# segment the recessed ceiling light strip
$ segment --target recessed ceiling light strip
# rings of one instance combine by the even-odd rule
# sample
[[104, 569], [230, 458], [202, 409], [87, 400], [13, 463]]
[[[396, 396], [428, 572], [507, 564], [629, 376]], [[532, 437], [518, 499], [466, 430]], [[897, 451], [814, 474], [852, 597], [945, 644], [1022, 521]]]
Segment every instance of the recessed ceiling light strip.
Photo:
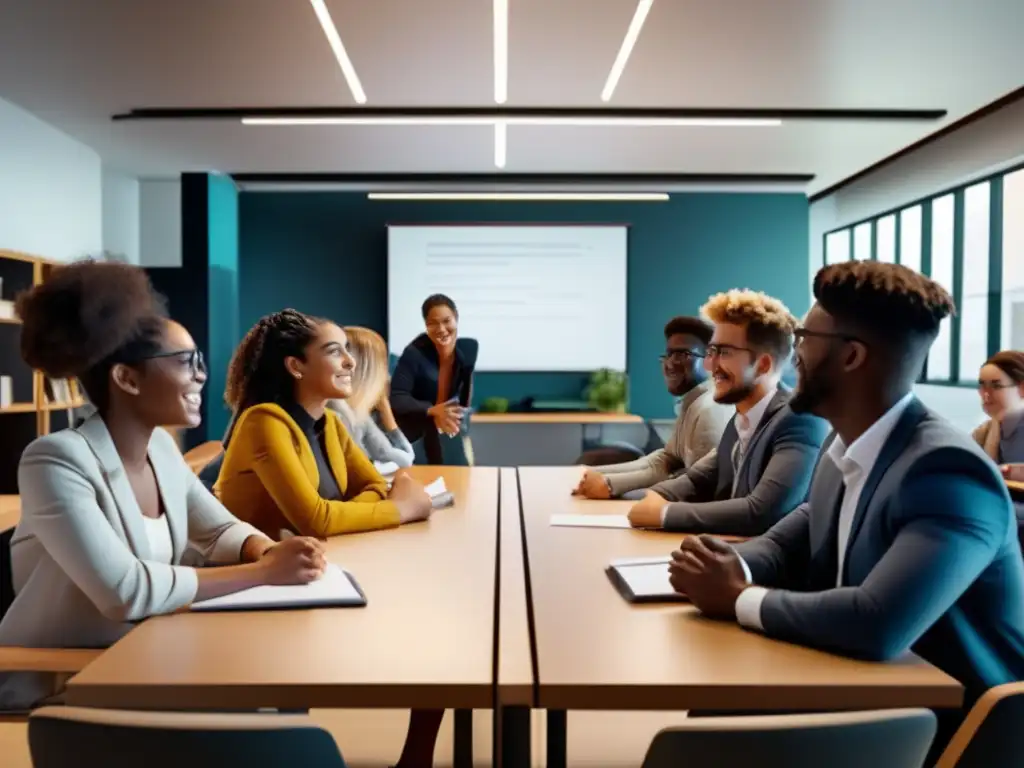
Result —
[[782, 125], [783, 120], [771, 118], [661, 118], [631, 117], [550, 117], [438, 116], [377, 116], [314, 117], [246, 117], [241, 120], [243, 124], [253, 126], [309, 126], [354, 125], [384, 126], [391, 125], [422, 126], [454, 126], [493, 125], [499, 122], [509, 125], [536, 126], [661, 127], [776, 127]]
[[508, 78], [508, 0], [493, 0], [493, 21], [494, 85], [494, 101], [499, 104], [503, 104], [507, 101]]
[[325, 4], [325, 0], [309, 0], [313, 9], [341, 69], [355, 101], [360, 104], [366, 103], [367, 99], [353, 64], [349, 57], [336, 27]]
[[609, 192], [431, 192], [371, 192], [366, 195], [369, 200], [388, 201], [549, 201], [629, 202], [664, 202], [670, 199], [668, 193], [634, 192], [626, 192], [617, 193]]
[[601, 99], [606, 102], [610, 101], [630, 57], [639, 35], [653, 4], [653, 0], [638, 0], [638, 4], [621, 46], [615, 59], [601, 94]]

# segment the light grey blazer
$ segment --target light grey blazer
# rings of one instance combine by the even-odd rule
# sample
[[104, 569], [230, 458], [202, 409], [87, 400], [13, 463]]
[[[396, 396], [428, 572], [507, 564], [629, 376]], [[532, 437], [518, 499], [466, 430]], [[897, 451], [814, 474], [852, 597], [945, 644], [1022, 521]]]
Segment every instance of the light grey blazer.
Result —
[[[15, 599], [0, 625], [0, 645], [45, 648], [108, 646], [128, 632], [134, 623], [153, 615], [171, 613], [194, 600], [199, 582], [195, 569], [180, 564], [189, 545], [210, 562], [238, 562], [244, 541], [251, 535], [263, 536], [255, 528], [234, 518], [191, 472], [169, 432], [156, 429], [147, 450], [159, 487], [172, 539], [174, 565], [149, 561], [150, 548], [143, 518], [115, 445], [101, 417], [94, 415], [79, 426], [36, 439], [22, 454], [18, 476], [22, 515], [10, 545]], [[25, 709], [58, 692], [63, 681], [52, 675], [0, 674], [0, 709]]]

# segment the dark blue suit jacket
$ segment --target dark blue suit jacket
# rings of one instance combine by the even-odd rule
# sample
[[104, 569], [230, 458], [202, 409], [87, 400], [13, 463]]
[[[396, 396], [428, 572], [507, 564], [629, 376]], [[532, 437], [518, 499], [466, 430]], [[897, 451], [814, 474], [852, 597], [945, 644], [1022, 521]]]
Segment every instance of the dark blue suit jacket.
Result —
[[1012, 504], [997, 468], [973, 441], [914, 399], [901, 416], [868, 477], [858, 503], [847, 544], [841, 586], [837, 588], [837, 525], [844, 486], [840, 471], [823, 450], [806, 503], [773, 526], [766, 534], [735, 547], [749, 566], [754, 583], [772, 588], [761, 605], [761, 621], [768, 636], [866, 659], [889, 660], [911, 650], [965, 685], [968, 706], [989, 687], [1024, 679], [1024, 568]]
[[[422, 438], [430, 438], [427, 445], [428, 455], [433, 453], [437, 435], [432, 422], [426, 411], [436, 403], [438, 395], [439, 358], [435, 347], [425, 334], [421, 334], [404, 349], [392, 376], [390, 391], [390, 401], [397, 423], [409, 440], [413, 442]], [[479, 347], [475, 339], [461, 338], [456, 341], [450, 395], [458, 398], [460, 405], [467, 407], [471, 404], [473, 378]], [[431, 463], [443, 463], [438, 456], [429, 456]]]

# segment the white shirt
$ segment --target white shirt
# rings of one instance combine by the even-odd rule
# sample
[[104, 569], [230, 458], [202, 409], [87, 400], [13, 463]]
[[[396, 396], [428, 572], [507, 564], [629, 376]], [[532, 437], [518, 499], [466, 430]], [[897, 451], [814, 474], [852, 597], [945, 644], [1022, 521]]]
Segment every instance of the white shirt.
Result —
[[[842, 586], [842, 575], [847, 546], [853, 520], [864, 485], [895, 425], [913, 399], [913, 393], [908, 393], [892, 407], [847, 448], [838, 434], [829, 447], [828, 456], [842, 473], [845, 491], [841, 506], [837, 528], [837, 587]], [[762, 631], [761, 606], [768, 590], [762, 587], [752, 586], [742, 592], [736, 602], [735, 607], [738, 622], [745, 627]], [[741, 560], [748, 582], [751, 582], [751, 573], [746, 563]]]
[[162, 514], [157, 518], [143, 516], [147, 536], [149, 541], [150, 551], [150, 560], [164, 564], [172, 564], [173, 554], [173, 549], [170, 529], [166, 514]]

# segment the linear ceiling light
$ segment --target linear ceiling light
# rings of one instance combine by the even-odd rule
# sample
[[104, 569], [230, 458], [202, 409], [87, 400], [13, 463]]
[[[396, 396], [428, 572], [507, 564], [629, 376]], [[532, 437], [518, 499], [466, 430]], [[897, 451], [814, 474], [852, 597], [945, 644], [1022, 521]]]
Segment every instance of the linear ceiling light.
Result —
[[504, 104], [507, 99], [508, 75], [508, 0], [493, 0], [494, 95], [495, 103]]
[[341, 69], [354, 99], [357, 103], [364, 104], [367, 100], [360, 81], [351, 60], [348, 55], [340, 36], [327, 8], [324, 0], [310, 0], [311, 5], [320, 23], [326, 37]]
[[776, 127], [782, 125], [783, 120], [772, 118], [657, 118], [635, 117], [521, 117], [453, 116], [449, 117], [409, 116], [346, 116], [342, 117], [246, 117], [241, 120], [243, 124], [253, 126], [304, 126], [359, 125], [381, 126], [394, 125], [421, 126], [433, 125], [438, 126], [493, 125], [500, 121], [507, 125], [552, 126], [647, 127]]
[[601, 99], [605, 102], [610, 101], [632, 52], [638, 37], [653, 4], [653, 0], [638, 0], [637, 7], [617, 55], [614, 61], [601, 94]]
[[506, 163], [507, 149], [507, 125], [504, 121], [499, 121], [494, 124], [495, 155], [494, 160], [496, 168], [504, 168]]
[[610, 192], [423, 192], [371, 192], [367, 194], [368, 200], [387, 201], [583, 201], [600, 202], [605, 201], [664, 202], [669, 200], [669, 195], [665, 193], [637, 192], [635, 193], [625, 192], [616, 193]]

